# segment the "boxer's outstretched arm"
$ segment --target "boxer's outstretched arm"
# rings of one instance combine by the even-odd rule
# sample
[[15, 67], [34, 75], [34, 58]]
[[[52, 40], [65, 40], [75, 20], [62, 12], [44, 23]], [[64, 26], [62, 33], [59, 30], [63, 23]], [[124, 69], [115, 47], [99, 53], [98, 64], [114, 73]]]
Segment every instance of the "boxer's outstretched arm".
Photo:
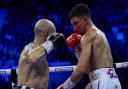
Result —
[[40, 59], [40, 57], [43, 57], [50, 53], [52, 51], [53, 47], [56, 47], [60, 45], [64, 44], [65, 40], [64, 35], [60, 33], [54, 33], [50, 35], [47, 39], [47, 41], [40, 46], [36, 47], [38, 48], [32, 49], [28, 54], [28, 58], [29, 56], [28, 60], [29, 58], [30, 62], [34, 63]]
[[31, 50], [28, 54], [28, 60], [30, 63], [34, 63], [40, 59], [40, 57], [45, 57], [53, 48], [53, 44], [50, 42], [45, 43], [47, 42], [45, 42], [42, 46], [38, 46], [38, 47]]

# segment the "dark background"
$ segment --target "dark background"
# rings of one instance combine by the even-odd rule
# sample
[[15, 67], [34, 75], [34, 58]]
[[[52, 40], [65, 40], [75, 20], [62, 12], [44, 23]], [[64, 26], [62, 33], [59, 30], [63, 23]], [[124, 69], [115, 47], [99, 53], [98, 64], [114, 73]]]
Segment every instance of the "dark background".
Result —
[[[60, 32], [64, 34], [66, 38], [73, 32], [72, 26], [70, 22], [69, 16], [69, 12], [74, 5], [79, 3], [83, 3], [87, 4], [90, 8], [92, 13], [92, 20], [95, 25], [105, 33], [109, 42], [114, 60], [115, 63], [120, 62], [127, 62], [128, 60], [128, 0], [0, 0], [0, 69], [17, 69], [20, 54], [24, 47], [24, 46], [33, 41], [34, 37], [34, 31], [33, 31], [35, 23], [40, 19], [44, 18], [49, 19], [54, 23], [57, 29], [57, 32]], [[77, 60], [75, 56], [70, 48], [64, 48], [60, 50], [56, 49], [53, 50], [48, 57], [49, 66], [59, 66], [63, 65], [64, 66], [77, 64]], [[49, 89], [56, 89], [54, 88], [65, 81], [71, 73], [66, 72], [64, 73], [59, 73], [61, 74], [53, 73], [50, 74], [50, 78]], [[116, 69], [118, 75], [121, 82], [122, 86], [123, 89], [128, 89], [128, 69]], [[0, 77], [0, 81], [2, 81], [0, 84], [0, 89], [5, 89], [5, 85], [9, 84], [10, 80], [10, 75], [1, 75]], [[89, 82], [88, 79], [87, 74], [80, 83], [82, 86], [77, 85], [76, 89], [85, 89], [81, 87], [83, 87]], [[55, 76], [55, 75], [59, 75], [63, 76], [63, 79], [60, 79], [59, 76]], [[4, 81], [5, 83], [2, 82]]]

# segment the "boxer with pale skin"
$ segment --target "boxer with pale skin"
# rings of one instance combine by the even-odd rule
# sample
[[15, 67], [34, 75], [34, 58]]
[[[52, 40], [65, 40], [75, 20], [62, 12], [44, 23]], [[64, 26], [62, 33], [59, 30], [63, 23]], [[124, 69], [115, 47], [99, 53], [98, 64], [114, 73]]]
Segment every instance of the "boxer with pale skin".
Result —
[[[53, 23], [49, 20], [45, 19], [40, 19], [36, 24], [34, 29], [35, 35], [34, 41], [25, 46], [25, 47], [22, 52], [20, 56], [18, 68], [18, 84], [24, 86], [26, 86], [30, 88], [39, 89], [46, 89], [48, 88], [49, 76], [49, 68], [48, 63], [46, 58], [47, 54], [49, 54], [52, 50], [54, 46], [55, 46], [57, 41], [59, 41], [63, 40], [63, 35], [59, 33], [56, 33], [56, 29]], [[16, 87], [16, 89], [22, 89], [17, 87]]]
[[[70, 13], [71, 22], [74, 28], [74, 33], [68, 38], [67, 39], [67, 45], [71, 47], [77, 56], [78, 60], [78, 63], [76, 68], [73, 72], [71, 76], [61, 85], [56, 89], [72, 89], [81, 79], [84, 75], [85, 73], [89, 74], [90, 82], [86, 87], [85, 89], [121, 89], [120, 83], [118, 79], [117, 75], [114, 68], [113, 67], [113, 60], [109, 45], [107, 40], [105, 34], [94, 25], [91, 20], [91, 16], [90, 11], [87, 5], [83, 4], [79, 4], [72, 8], [72, 9]], [[76, 41], [80, 38], [79, 34], [80, 36], [81, 34], [81, 38], [78, 43], [78, 41]], [[81, 50], [78, 50], [79, 49]]]

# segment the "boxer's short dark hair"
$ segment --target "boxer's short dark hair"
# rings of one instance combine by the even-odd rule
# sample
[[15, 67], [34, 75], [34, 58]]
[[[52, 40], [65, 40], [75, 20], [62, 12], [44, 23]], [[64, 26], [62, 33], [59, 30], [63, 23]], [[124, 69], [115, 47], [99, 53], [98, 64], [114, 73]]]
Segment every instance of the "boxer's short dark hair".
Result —
[[70, 19], [75, 16], [80, 17], [81, 16], [85, 16], [83, 15], [90, 17], [91, 17], [91, 13], [89, 8], [88, 5], [82, 3], [80, 4], [76, 4], [71, 10], [69, 14]]

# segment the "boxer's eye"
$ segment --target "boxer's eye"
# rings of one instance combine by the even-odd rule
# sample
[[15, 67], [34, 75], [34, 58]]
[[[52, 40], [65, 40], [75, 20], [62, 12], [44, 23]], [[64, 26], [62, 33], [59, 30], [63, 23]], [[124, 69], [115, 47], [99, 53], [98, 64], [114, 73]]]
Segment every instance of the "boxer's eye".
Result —
[[77, 26], [78, 22], [73, 22], [72, 24], [75, 26]]

